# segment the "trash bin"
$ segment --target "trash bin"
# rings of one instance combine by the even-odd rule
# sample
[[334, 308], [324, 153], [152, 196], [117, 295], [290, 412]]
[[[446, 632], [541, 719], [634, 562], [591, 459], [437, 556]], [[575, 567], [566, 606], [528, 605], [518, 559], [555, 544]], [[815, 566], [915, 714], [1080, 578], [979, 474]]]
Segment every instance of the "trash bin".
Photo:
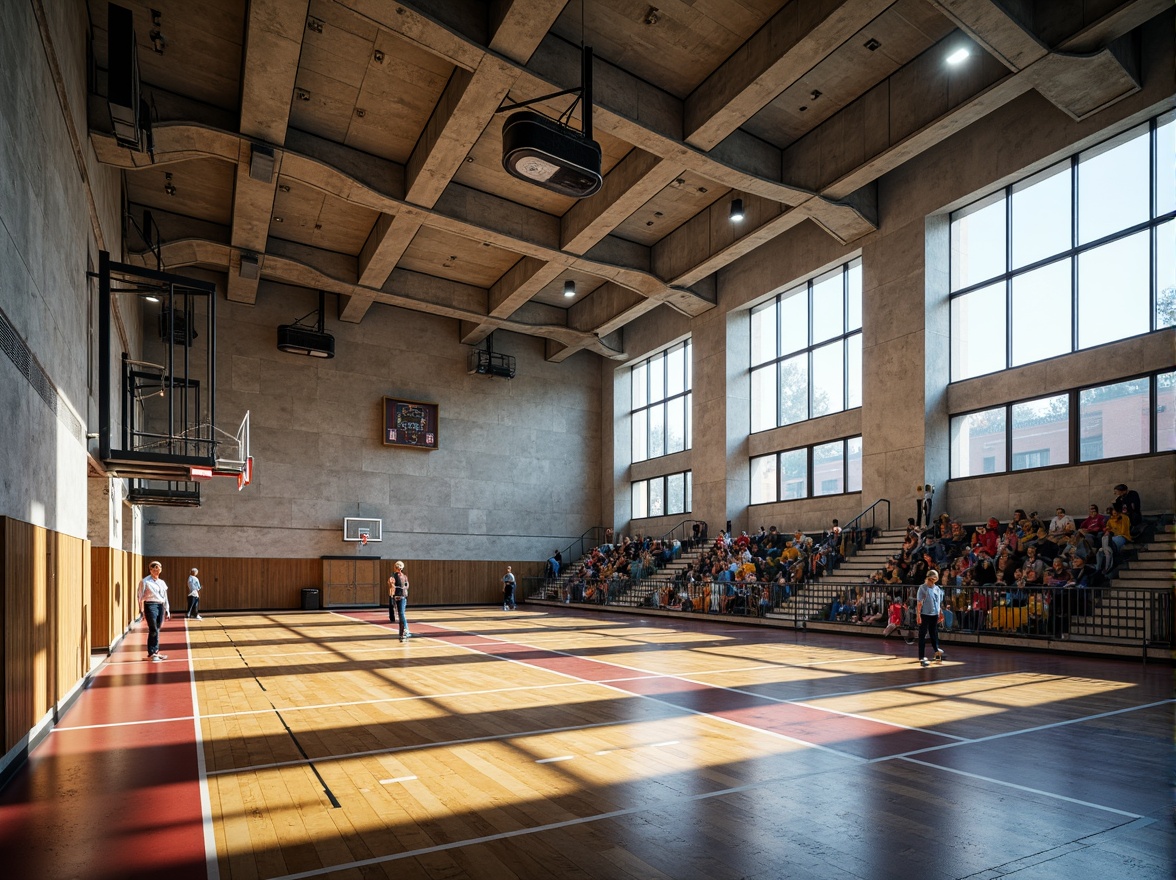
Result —
[[320, 590], [313, 588], [303, 588], [301, 591], [301, 606], [302, 610], [320, 610]]

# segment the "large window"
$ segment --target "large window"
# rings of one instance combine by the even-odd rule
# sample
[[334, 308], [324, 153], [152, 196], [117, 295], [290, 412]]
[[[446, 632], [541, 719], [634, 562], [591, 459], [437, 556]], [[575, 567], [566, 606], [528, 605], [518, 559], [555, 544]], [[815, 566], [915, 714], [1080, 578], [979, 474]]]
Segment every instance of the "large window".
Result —
[[1176, 325], [1176, 116], [1169, 112], [965, 207], [951, 216], [951, 377], [955, 382]]
[[689, 513], [692, 509], [692, 491], [691, 472], [687, 471], [638, 481], [632, 483], [632, 515], [633, 519]]
[[750, 460], [751, 504], [758, 504], [861, 491], [862, 469], [862, 437], [852, 437], [806, 447], [755, 457]]
[[751, 432], [757, 432], [861, 406], [861, 335], [862, 295], [861, 260], [857, 259], [785, 292], [751, 311]]
[[638, 462], [689, 449], [692, 443], [691, 428], [691, 342], [687, 340], [634, 366], [631, 370], [632, 392], [632, 461]]
[[1071, 391], [957, 416], [951, 420], [951, 476], [955, 478], [1022, 470], [1171, 451], [1176, 447], [1176, 373], [1169, 372]]

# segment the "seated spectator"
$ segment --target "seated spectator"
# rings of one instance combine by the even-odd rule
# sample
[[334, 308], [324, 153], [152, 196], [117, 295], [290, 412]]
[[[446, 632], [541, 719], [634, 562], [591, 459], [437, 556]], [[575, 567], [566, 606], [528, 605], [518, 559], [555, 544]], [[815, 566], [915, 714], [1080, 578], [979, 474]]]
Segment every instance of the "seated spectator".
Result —
[[772, 608], [771, 590], [767, 587], [763, 587], [761, 591], [760, 598], [758, 604], [757, 612], [759, 617], [766, 617], [767, 612]]
[[1005, 603], [1011, 607], [1024, 607], [1027, 603], [1029, 594], [1027, 581], [1023, 570], [1019, 568], [1015, 572], [1014, 579], [1010, 585], [1005, 597]]
[[991, 518], [988, 522], [978, 525], [971, 541], [971, 546], [974, 552], [978, 550], [983, 550], [991, 557], [995, 556], [999, 542], [999, 534], [996, 529], [995, 520]]
[[1039, 635], [1047, 633], [1049, 628], [1050, 604], [1046, 595], [1041, 591], [1031, 592], [1027, 603], [1028, 617], [1028, 628], [1030, 633]]
[[1064, 587], [1071, 583], [1070, 570], [1066, 568], [1065, 563], [1062, 557], [1056, 556], [1052, 561], [1049, 569], [1047, 569], [1045, 576], [1045, 585], [1051, 587]]
[[998, 552], [1002, 549], [1007, 549], [1013, 556], [1017, 556], [1020, 551], [1021, 536], [1014, 525], [1011, 522], [1000, 537], [998, 544]]
[[979, 555], [976, 563], [972, 568], [972, 579], [975, 584], [979, 586], [988, 586], [996, 583], [998, 578], [997, 572], [992, 560], [983, 550]]
[[887, 624], [883, 632], [883, 637], [889, 636], [900, 628], [903, 620], [903, 606], [898, 596], [888, 597], [887, 618]]
[[1027, 546], [1025, 558], [1021, 566], [1027, 571], [1033, 570], [1040, 580], [1043, 576], [1048, 563], [1043, 558], [1039, 556], [1036, 545]]
[[973, 591], [968, 611], [964, 613], [961, 625], [963, 629], [978, 632], [986, 628], [987, 615], [991, 605], [991, 601], [987, 593], [980, 588]]
[[1079, 525], [1079, 530], [1087, 534], [1093, 534], [1100, 537], [1106, 527], [1107, 517], [1101, 514], [1097, 505], [1090, 505], [1088, 516]]
[[1064, 508], [1058, 506], [1054, 517], [1050, 520], [1048, 528], [1048, 533], [1050, 537], [1056, 540], [1062, 536], [1066, 530], [1067, 525], [1072, 528], [1075, 526], [1073, 519], [1065, 513]]
[[1028, 525], [1028, 520], [1023, 509], [1018, 508], [1014, 512], [1011, 520], [1009, 526], [1014, 529], [1018, 536], [1024, 538]]
[[1114, 568], [1117, 563], [1119, 555], [1131, 538], [1129, 520], [1126, 514], [1121, 511], [1111, 509], [1101, 541], [1101, 548], [1097, 552], [1095, 561], [1097, 570], [1106, 575]]

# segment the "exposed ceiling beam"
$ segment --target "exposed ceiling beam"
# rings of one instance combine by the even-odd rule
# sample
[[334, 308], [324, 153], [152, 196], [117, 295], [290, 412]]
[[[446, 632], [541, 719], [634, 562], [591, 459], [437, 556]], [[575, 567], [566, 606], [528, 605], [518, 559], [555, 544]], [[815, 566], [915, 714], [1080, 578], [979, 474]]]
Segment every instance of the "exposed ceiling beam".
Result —
[[[281, 163], [281, 146], [284, 142], [289, 118], [290, 106], [309, 6], [308, 0], [267, 0], [263, 3], [250, 3], [247, 21], [242, 75], [240, 130], [242, 141], [238, 152], [232, 219], [233, 264], [237, 270], [228, 272], [227, 297], [234, 301], [252, 303], [256, 296], [258, 279], [243, 278], [239, 270], [241, 251], [254, 252], [264, 261], [265, 247]], [[264, 180], [252, 172], [255, 148], [271, 152], [270, 174]]]

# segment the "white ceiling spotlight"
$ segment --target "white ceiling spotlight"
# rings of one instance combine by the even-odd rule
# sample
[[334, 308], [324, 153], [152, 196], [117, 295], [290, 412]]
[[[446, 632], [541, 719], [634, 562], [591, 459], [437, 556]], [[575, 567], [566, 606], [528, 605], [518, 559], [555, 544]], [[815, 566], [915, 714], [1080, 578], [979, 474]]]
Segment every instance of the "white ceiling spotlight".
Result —
[[945, 60], [948, 65], [957, 66], [967, 59], [971, 54], [970, 49], [966, 46], [960, 46], [948, 55]]
[[730, 203], [729, 220], [733, 223], [739, 223], [743, 221], [745, 216], [743, 205], [743, 200], [740, 198], [736, 198]]
[[569, 298], [576, 296], [576, 284], [574, 280], [569, 279], [564, 282], [563, 289], [563, 293], [564, 297]]

